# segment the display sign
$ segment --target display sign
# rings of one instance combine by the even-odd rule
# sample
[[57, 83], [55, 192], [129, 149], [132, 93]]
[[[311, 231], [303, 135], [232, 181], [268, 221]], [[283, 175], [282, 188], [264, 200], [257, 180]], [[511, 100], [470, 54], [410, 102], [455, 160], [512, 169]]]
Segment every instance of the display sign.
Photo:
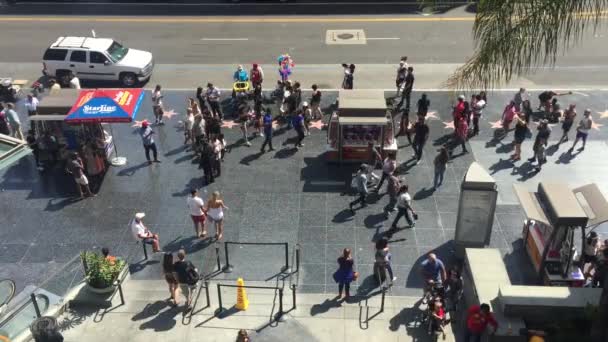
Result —
[[381, 142], [382, 126], [376, 125], [342, 125], [343, 146], [367, 146], [371, 141], [375, 144], [379, 144]]
[[497, 193], [493, 191], [471, 190], [463, 189], [461, 192], [460, 204], [456, 229], [456, 235], [455, 237], [456, 241], [483, 245], [487, 243], [488, 233], [487, 235], [488, 226], [491, 226], [493, 222], [494, 208]]
[[75, 123], [92, 122], [131, 122], [134, 118], [144, 96], [143, 89], [94, 89], [92, 90], [83, 90], [79, 93], [79, 97], [69, 112], [65, 120], [67, 122]]

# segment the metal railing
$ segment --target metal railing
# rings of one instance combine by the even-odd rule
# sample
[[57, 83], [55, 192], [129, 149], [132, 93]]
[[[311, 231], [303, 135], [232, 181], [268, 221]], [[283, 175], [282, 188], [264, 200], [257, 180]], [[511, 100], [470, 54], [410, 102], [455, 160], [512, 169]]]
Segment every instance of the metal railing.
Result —
[[[278, 291], [279, 307], [277, 314], [274, 317], [275, 321], [280, 321], [284, 318], [283, 316], [286, 312], [284, 311], [283, 306], [284, 288], [279, 286], [257, 286], [243, 285], [223, 284], [217, 283], [218, 303], [218, 309], [216, 310], [214, 315], [221, 318], [222, 314], [227, 310], [223, 306], [223, 302], [222, 298], [221, 287], [239, 288], [252, 289], [262, 289]], [[292, 292], [292, 308], [288, 312], [296, 309], [296, 286], [292, 285], [290, 288]]]
[[263, 245], [272, 246], [284, 246], [284, 251], [285, 265], [281, 268], [281, 272], [290, 273], [289, 260], [289, 246], [287, 242], [243, 242], [225, 241], [224, 244], [225, 260], [225, 264], [223, 270], [226, 273], [230, 273], [233, 271], [233, 267], [230, 263], [229, 248], [227, 247], [231, 244], [238, 245], [254, 245], [265, 246]]

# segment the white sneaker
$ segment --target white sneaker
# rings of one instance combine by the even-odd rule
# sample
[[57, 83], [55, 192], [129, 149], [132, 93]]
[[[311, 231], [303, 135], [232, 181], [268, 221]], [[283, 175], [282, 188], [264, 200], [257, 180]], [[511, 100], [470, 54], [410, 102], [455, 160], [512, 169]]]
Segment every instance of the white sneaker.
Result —
[[392, 280], [392, 282], [395, 282], [397, 279], [397, 277], [393, 277]]
[[259, 133], [260, 138], [261, 137], [262, 137], [266, 136], [262, 133]]
[[245, 145], [249, 147], [251, 146], [251, 143], [250, 142], [246, 142]]

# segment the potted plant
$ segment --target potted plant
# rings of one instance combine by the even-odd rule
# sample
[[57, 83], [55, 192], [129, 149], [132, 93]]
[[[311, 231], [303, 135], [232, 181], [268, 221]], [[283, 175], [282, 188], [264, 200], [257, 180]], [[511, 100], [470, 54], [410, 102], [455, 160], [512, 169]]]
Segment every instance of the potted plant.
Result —
[[96, 293], [108, 293], [114, 291], [114, 283], [125, 268], [126, 262], [123, 260], [115, 258], [110, 260], [99, 254], [92, 252], [82, 252], [81, 255], [82, 260], [85, 270], [85, 277], [89, 290]]

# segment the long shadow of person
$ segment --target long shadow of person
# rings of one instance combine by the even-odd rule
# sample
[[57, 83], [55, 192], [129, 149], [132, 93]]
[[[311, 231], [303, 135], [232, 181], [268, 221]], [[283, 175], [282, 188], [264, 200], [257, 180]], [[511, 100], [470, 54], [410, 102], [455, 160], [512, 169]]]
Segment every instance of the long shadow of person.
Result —
[[175, 317], [184, 309], [177, 307], [171, 307], [171, 308], [162, 312], [149, 321], [144, 323], [140, 325], [140, 330], [152, 329], [157, 332], [162, 331], [166, 331], [170, 330], [175, 327], [176, 323]]
[[325, 299], [325, 301], [319, 304], [315, 304], [311, 307], [310, 312], [311, 316], [313, 316], [327, 312], [331, 309], [333, 308], [337, 308], [341, 306], [341, 303], [338, 296], [335, 297], [331, 299]]

